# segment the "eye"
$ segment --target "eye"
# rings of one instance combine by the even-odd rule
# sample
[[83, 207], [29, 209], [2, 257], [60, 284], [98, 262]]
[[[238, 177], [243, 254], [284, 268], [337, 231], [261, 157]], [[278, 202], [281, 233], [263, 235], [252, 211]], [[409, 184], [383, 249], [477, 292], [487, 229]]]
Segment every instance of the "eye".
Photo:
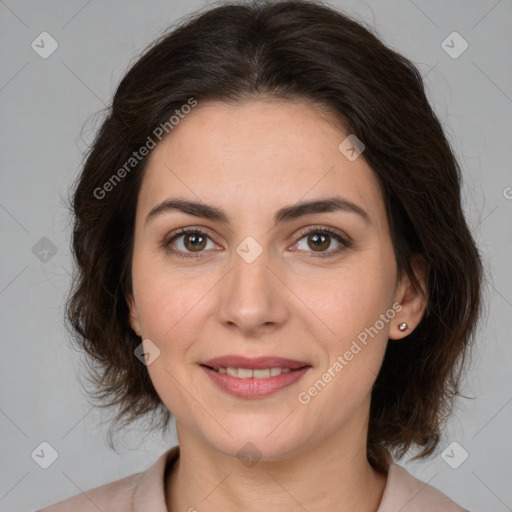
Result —
[[[191, 254], [195, 253], [201, 253], [205, 249], [213, 247], [207, 247], [207, 243], [210, 238], [206, 233], [196, 228], [181, 228], [178, 232], [173, 234], [169, 239], [164, 240], [163, 245], [166, 250], [183, 258], [193, 258], [198, 257]], [[176, 244], [177, 248], [173, 248], [175, 241], [179, 241]], [[217, 247], [214, 245], [212, 241], [212, 246]]]
[[[352, 243], [349, 237], [345, 238], [331, 228], [325, 227], [320, 228], [311, 228], [300, 233], [299, 238], [294, 247], [307, 252], [315, 253], [314, 257], [327, 257], [335, 255], [346, 248], [351, 247]], [[201, 253], [206, 249], [210, 249], [218, 247], [213, 242], [208, 234], [197, 228], [182, 228], [163, 241], [162, 244], [165, 250], [181, 258], [190, 259], [200, 257]], [[332, 250], [327, 250], [331, 245], [334, 239], [339, 244], [338, 247]], [[308, 251], [303, 245], [302, 240], [306, 239], [306, 247], [312, 248], [312, 251]], [[208, 248], [208, 241], [212, 244]]]
[[[301, 233], [300, 238], [296, 245], [296, 247], [307, 252], [319, 253], [314, 256], [327, 257], [336, 254], [352, 245], [350, 240], [344, 238], [339, 233], [328, 227], [324, 227], [322, 228], [313, 228]], [[334, 239], [340, 245], [333, 250], [327, 251]], [[305, 246], [300, 243], [305, 238]], [[307, 247], [312, 248], [312, 251], [307, 251]]]

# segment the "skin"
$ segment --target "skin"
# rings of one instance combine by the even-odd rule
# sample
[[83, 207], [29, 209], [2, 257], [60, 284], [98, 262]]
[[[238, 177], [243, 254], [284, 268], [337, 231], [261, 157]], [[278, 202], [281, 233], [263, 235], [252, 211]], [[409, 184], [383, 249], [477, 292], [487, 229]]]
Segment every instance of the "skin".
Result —
[[[211, 102], [197, 105], [151, 153], [138, 198], [132, 271], [133, 293], [129, 298], [131, 327], [143, 340], [150, 339], [161, 352], [147, 368], [158, 394], [175, 417], [181, 455], [166, 480], [166, 506], [171, 510], [216, 511], [220, 510], [273, 511], [378, 510], [387, 478], [366, 461], [366, 441], [371, 392], [389, 340], [405, 337], [420, 321], [426, 305], [407, 277], [397, 281], [396, 264], [383, 200], [375, 175], [362, 156], [350, 162], [337, 147], [349, 135], [330, 114], [307, 103], [253, 99], [234, 104]], [[233, 397], [216, 387], [198, 364], [210, 358], [229, 354], [260, 356], [275, 355], [307, 362], [312, 366], [298, 382], [262, 400]], [[357, 335], [372, 325], [397, 302], [402, 308], [308, 404], [301, 404], [296, 396], [316, 382], [351, 345]], [[286, 206], [336, 195], [354, 202], [367, 212], [370, 222], [347, 210], [313, 214], [273, 226], [274, 212]], [[232, 218], [229, 225], [171, 210], [146, 222], [146, 216], [153, 207], [166, 199], [179, 198], [208, 203], [224, 210]], [[164, 249], [161, 243], [181, 227], [197, 227], [209, 237], [198, 253], [186, 234], [174, 240], [172, 247], [193, 257], [186, 260]], [[256, 240], [263, 252], [250, 264], [235, 251], [248, 235]], [[327, 226], [353, 241], [348, 248], [327, 234], [327, 243], [319, 250], [310, 239]], [[261, 459], [249, 468], [236, 454], [249, 441], [261, 452]], [[424, 284], [423, 267], [415, 262], [415, 272]], [[402, 321], [410, 327], [403, 334], [397, 327]], [[318, 228], [310, 235], [300, 235], [305, 228]]]

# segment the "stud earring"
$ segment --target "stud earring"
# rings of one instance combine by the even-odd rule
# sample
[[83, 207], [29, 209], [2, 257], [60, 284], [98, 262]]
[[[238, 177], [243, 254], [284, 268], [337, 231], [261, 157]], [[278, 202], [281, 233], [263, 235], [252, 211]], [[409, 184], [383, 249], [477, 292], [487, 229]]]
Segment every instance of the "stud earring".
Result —
[[404, 322], [404, 323], [399, 324], [399, 330], [403, 332], [404, 331], [406, 330], [408, 326], [407, 327], [407, 323]]

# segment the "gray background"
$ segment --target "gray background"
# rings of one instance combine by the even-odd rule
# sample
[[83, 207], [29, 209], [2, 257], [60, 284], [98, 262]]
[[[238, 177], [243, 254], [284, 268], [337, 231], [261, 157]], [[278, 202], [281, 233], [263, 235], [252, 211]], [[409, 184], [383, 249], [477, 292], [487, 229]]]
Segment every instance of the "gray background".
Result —
[[[81, 356], [70, 348], [62, 317], [71, 266], [69, 218], [63, 201], [102, 116], [94, 114], [107, 105], [122, 75], [144, 47], [181, 16], [205, 6], [207, 2], [176, 0], [126, 1], [0, 0], [0, 130], [1, 150], [0, 225], [2, 232], [0, 291], [2, 354], [0, 361], [0, 511], [32, 511], [81, 492], [145, 469], [176, 440], [143, 435], [139, 424], [126, 432], [118, 454], [109, 449], [105, 440], [107, 413], [91, 408], [80, 386]], [[512, 313], [511, 228], [512, 198], [511, 148], [512, 102], [512, 1], [433, 0], [338, 1], [329, 3], [372, 25], [384, 42], [413, 61], [425, 77], [428, 94], [463, 167], [465, 208], [473, 231], [484, 256], [488, 282], [484, 297], [486, 308], [478, 334], [478, 347], [462, 391], [474, 400], [460, 400], [446, 430], [439, 451], [428, 460], [414, 463], [400, 461], [408, 470], [474, 512], [499, 512], [512, 510], [512, 388], [510, 321]], [[45, 440], [58, 451], [58, 459], [45, 471], [35, 463], [30, 454]], [[50, 33], [60, 46], [51, 56], [44, 60], [30, 46], [43, 30]], [[441, 45], [451, 32], [458, 31], [470, 46], [457, 58], [450, 57]], [[449, 466], [440, 454], [454, 441], [470, 454], [457, 470]], [[461, 447], [449, 452], [453, 461], [461, 458]]]

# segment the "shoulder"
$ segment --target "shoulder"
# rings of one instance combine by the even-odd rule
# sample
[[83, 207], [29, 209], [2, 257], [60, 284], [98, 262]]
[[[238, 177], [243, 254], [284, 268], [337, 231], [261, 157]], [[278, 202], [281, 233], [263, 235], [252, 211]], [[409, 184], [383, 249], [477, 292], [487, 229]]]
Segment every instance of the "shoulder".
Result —
[[165, 509], [165, 497], [164, 490], [166, 469], [171, 467], [179, 456], [179, 444], [166, 451], [147, 469], [110, 483], [91, 489], [38, 510], [37, 512], [98, 512], [98, 510], [112, 512], [144, 512], [148, 510], [160, 511]]
[[434, 510], [437, 512], [470, 512], [457, 504], [444, 494], [428, 484], [416, 478], [400, 465], [392, 462], [389, 466], [387, 483], [383, 495], [380, 507], [377, 512], [395, 512], [399, 510], [402, 512], [430, 512]]
[[127, 512], [132, 510], [133, 497], [142, 473], [137, 473], [122, 479], [88, 490], [76, 495], [39, 510], [38, 512], [63, 512], [67, 511], [82, 512], [98, 512], [98, 510], [109, 510], [109, 512]]

